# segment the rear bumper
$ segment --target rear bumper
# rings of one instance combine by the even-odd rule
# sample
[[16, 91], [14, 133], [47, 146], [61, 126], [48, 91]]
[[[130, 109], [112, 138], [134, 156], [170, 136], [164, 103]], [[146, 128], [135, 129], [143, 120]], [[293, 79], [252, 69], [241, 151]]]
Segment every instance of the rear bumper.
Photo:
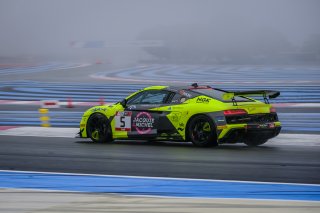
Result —
[[280, 122], [274, 122], [273, 125], [269, 126], [268, 124], [264, 125], [231, 125], [224, 129], [219, 136], [218, 142], [221, 143], [240, 143], [245, 141], [246, 139], [251, 138], [257, 138], [265, 140], [275, 137], [279, 134], [281, 130], [281, 126]]

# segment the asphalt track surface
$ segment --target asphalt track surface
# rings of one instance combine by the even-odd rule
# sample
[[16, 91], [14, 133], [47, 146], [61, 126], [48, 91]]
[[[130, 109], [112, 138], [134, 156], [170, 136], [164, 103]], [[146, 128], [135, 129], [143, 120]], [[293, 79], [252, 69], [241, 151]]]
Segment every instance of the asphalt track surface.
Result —
[[154, 142], [130, 141], [101, 144], [93, 143], [89, 140], [69, 138], [25, 137], [1, 136], [0, 147], [0, 169], [9, 170], [41, 171], [98, 174], [144, 176], [167, 177], [211, 179], [256, 181], [298, 183], [314, 183], [319, 184], [320, 168], [319, 158], [320, 147], [310, 146], [283, 146], [270, 143], [260, 147], [248, 147], [244, 145], [223, 145], [216, 148], [196, 148], [190, 143]]

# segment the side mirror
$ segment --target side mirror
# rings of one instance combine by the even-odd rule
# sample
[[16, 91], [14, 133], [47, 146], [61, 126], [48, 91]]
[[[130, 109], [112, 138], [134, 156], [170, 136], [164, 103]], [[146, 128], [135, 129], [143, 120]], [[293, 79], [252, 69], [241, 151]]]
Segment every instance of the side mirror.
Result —
[[122, 108], [126, 108], [127, 100], [125, 99], [124, 99], [119, 103], [124, 107]]

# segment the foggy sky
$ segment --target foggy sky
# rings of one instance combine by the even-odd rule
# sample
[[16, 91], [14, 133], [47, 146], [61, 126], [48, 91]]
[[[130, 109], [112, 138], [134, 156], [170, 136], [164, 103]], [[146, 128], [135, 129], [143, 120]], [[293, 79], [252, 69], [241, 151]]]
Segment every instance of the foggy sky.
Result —
[[316, 0], [0, 0], [0, 56], [10, 55], [55, 53], [57, 54], [72, 53], [68, 45], [70, 41], [102, 40], [107, 41], [128, 41], [135, 40], [141, 32], [150, 29], [179, 26], [200, 26], [204, 29], [208, 26], [216, 26], [217, 30], [224, 32], [227, 39], [236, 38], [237, 34], [242, 35], [249, 31], [253, 33], [262, 27], [272, 29], [282, 34], [294, 44], [300, 45], [312, 34], [320, 34], [320, 1]]

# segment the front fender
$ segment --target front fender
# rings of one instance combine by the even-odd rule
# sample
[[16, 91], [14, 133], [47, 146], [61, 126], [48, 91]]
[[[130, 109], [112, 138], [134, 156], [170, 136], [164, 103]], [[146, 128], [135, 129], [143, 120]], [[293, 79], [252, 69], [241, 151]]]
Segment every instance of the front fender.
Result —
[[119, 104], [113, 104], [115, 105], [111, 105], [95, 106], [93, 107], [84, 112], [84, 113], [80, 122], [80, 137], [83, 138], [87, 138], [87, 124], [88, 120], [92, 114], [96, 113], [100, 113], [104, 115], [111, 121], [117, 110], [118, 112], [122, 106]]

